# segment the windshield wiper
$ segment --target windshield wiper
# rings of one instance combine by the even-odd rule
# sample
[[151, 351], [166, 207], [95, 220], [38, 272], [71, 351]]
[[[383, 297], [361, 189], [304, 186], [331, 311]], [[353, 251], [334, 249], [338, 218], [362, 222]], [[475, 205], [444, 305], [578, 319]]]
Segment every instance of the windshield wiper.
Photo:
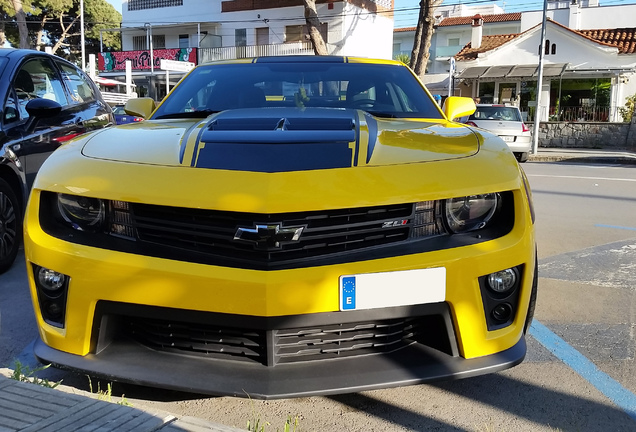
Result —
[[198, 111], [185, 112], [165, 114], [154, 117], [155, 120], [160, 119], [188, 118], [203, 118], [207, 117], [212, 114], [217, 113], [221, 111], [215, 110], [196, 110]]

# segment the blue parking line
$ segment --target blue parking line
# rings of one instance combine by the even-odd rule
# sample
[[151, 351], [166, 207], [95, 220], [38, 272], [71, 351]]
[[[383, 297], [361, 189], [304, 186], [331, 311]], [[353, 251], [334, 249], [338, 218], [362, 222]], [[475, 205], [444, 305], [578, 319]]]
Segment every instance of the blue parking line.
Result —
[[592, 362], [541, 323], [535, 320], [530, 327], [530, 333], [533, 337], [553, 354], [596, 388], [634, 420], [636, 420], [636, 395], [625, 388], [619, 383], [596, 367]]
[[600, 224], [596, 224], [595, 227], [608, 228], [636, 231], [636, 227], [626, 227], [610, 225]]

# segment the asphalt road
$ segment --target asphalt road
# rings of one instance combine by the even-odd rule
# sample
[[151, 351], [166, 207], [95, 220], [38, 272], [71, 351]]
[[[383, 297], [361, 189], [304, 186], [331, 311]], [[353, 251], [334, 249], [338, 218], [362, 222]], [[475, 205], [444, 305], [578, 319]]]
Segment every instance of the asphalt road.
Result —
[[[537, 236], [540, 266], [540, 283], [535, 323], [532, 327], [527, 358], [521, 365], [500, 373], [470, 379], [336, 396], [273, 401], [257, 401], [224, 397], [216, 398], [117, 384], [113, 388], [114, 395], [124, 395], [133, 406], [160, 409], [181, 416], [193, 416], [244, 429], [248, 420], [272, 423], [264, 431], [282, 430], [286, 417], [297, 417], [301, 431], [558, 431], [636, 431], [636, 342], [636, 165], [626, 166], [544, 163], [526, 163], [524, 167], [531, 182], [537, 216]], [[2, 325], [0, 335], [0, 366], [9, 366], [18, 357], [23, 364], [37, 366], [31, 355], [29, 345], [37, 334], [26, 285], [24, 263], [20, 262], [8, 273], [0, 276], [0, 305]], [[48, 376], [82, 390], [88, 390], [88, 378], [57, 371], [47, 371]]]

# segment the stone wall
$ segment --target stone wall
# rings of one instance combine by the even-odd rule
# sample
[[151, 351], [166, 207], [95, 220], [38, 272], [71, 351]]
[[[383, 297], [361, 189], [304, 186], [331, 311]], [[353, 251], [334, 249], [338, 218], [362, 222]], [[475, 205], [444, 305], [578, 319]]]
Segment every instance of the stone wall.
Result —
[[[539, 132], [539, 147], [568, 148], [606, 148], [620, 150], [629, 150], [636, 151], [636, 122], [630, 123], [606, 123], [568, 122], [544, 122], [540, 123]], [[533, 132], [533, 127], [530, 122], [527, 126]]]

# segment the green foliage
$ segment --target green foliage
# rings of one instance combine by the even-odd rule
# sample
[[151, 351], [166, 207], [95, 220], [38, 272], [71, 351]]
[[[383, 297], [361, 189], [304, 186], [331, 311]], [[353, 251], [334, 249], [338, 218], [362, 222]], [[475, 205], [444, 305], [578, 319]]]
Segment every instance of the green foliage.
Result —
[[20, 382], [25, 382], [34, 384], [49, 388], [55, 388], [63, 381], [56, 382], [52, 382], [47, 379], [42, 379], [38, 378], [35, 374], [46, 369], [50, 367], [50, 365], [43, 366], [38, 368], [32, 369], [29, 367], [21, 364], [20, 360], [14, 360], [14, 370], [10, 378]]
[[400, 61], [406, 65], [409, 65], [411, 60], [410, 56], [408, 54], [404, 53], [401, 53], [394, 56], [394, 60]]
[[[93, 385], [90, 376], [87, 376], [89, 383], [89, 388], [91, 393], [96, 394], [98, 399], [103, 401], [112, 402], [112, 384], [110, 383], [107, 384], [107, 390], [101, 390], [100, 383], [97, 383], [97, 390], [93, 392]], [[132, 407], [132, 404], [128, 402], [124, 395], [122, 395], [121, 400], [116, 403], [119, 405]]]
[[[298, 416], [294, 417], [288, 416], [286, 420], [282, 430], [277, 428], [276, 431], [279, 432], [300, 432], [299, 421]], [[252, 421], [248, 420], [247, 425], [247, 430], [251, 432], [266, 432], [265, 427], [272, 425], [268, 422], [261, 422], [260, 418], [256, 418]]]
[[[64, 57], [72, 61], [77, 59], [81, 49], [80, 6], [80, 0], [21, 0], [26, 16], [30, 45], [39, 49], [43, 49], [42, 44], [54, 47], [54, 54]], [[84, 0], [84, 16], [85, 50], [86, 54], [98, 53], [100, 49], [100, 30], [119, 27], [122, 19], [121, 14], [109, 3], [105, 0]], [[5, 22], [5, 36], [12, 46], [18, 46], [19, 38], [15, 15], [11, 0], [0, 0], [0, 18]], [[119, 32], [102, 32], [104, 51], [121, 51], [121, 42]], [[43, 36], [43, 40], [39, 40], [39, 34]]]
[[619, 107], [619, 111], [623, 119], [623, 121], [628, 123], [631, 122], [636, 108], [636, 93], [634, 95], [627, 97], [624, 107]]

